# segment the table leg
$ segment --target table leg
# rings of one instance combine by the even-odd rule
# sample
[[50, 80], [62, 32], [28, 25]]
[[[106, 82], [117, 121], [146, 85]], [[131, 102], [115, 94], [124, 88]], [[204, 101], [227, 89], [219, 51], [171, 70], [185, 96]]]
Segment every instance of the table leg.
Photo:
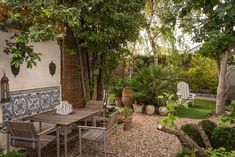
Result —
[[65, 126], [64, 129], [64, 145], [65, 157], [68, 157], [67, 142], [67, 126]]
[[39, 122], [39, 131], [42, 132], [42, 122]]
[[10, 150], [10, 137], [9, 133], [7, 133], [6, 138], [7, 142], [6, 140], [7, 144], [7, 154]]
[[60, 136], [59, 131], [60, 127], [57, 127], [56, 133], [57, 135], [56, 134], [57, 138], [57, 157], [60, 157], [60, 138], [59, 140]]

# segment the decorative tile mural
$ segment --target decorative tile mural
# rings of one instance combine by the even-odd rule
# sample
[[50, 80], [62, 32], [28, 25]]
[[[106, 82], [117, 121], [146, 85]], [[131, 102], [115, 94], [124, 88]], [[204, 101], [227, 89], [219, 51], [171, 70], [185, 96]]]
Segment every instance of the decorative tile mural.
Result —
[[34, 114], [38, 113], [51, 109], [55, 108], [60, 102], [60, 87], [58, 86], [54, 86], [56, 87], [51, 87], [36, 89], [25, 90], [19, 91], [14, 91], [10, 93], [11, 97], [11, 101], [3, 104], [2, 103], [3, 121], [7, 121], [24, 117]]

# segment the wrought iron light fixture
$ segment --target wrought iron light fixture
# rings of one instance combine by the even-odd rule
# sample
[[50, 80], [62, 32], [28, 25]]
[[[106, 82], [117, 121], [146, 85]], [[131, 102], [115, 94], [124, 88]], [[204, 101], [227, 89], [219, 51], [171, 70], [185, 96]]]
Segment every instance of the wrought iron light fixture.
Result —
[[51, 63], [49, 65], [49, 71], [52, 76], [55, 74], [56, 69], [56, 65], [52, 60]]
[[20, 69], [20, 67], [15, 67], [15, 65], [11, 65], [11, 70], [12, 74], [16, 77], [19, 73]]
[[5, 72], [4, 71], [4, 75], [1, 79], [1, 102], [4, 102], [2, 103], [7, 102], [10, 100], [9, 85], [9, 80], [6, 76]]

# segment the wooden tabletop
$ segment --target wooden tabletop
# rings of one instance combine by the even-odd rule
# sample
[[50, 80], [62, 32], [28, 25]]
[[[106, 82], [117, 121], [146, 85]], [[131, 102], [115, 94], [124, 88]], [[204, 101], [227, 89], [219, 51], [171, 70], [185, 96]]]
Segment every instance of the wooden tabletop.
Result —
[[25, 118], [23, 119], [28, 120], [32, 121], [48, 123], [60, 125], [70, 125], [83, 119], [93, 115], [95, 114], [103, 111], [103, 109], [97, 109], [85, 108], [82, 108], [78, 109], [73, 109], [73, 112], [67, 115], [61, 115], [56, 113], [56, 110], [47, 111], [45, 112], [34, 115]]

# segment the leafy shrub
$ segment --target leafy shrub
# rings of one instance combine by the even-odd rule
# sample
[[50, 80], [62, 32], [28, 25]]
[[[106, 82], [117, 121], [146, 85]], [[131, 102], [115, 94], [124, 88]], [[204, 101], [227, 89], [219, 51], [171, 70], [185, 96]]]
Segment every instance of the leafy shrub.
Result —
[[122, 91], [124, 87], [128, 85], [128, 81], [124, 79], [121, 79], [115, 78], [111, 81], [110, 88], [111, 93], [115, 94], [115, 96], [120, 97], [122, 96]]
[[131, 96], [132, 100], [137, 102], [138, 103], [143, 103], [147, 96], [143, 93], [139, 92], [134, 92]]
[[216, 93], [217, 88], [218, 84], [218, 77], [216, 69], [216, 65], [215, 61], [209, 58], [203, 56], [199, 54], [194, 54], [191, 61], [189, 70], [188, 70], [184, 73], [186, 80], [183, 80], [188, 82], [192, 91], [193, 92], [212, 93]]
[[203, 129], [208, 137], [211, 142], [212, 140], [211, 138], [213, 130], [218, 126], [213, 122], [209, 120], [202, 120], [200, 123]]
[[196, 157], [196, 155], [195, 151], [194, 151], [191, 149], [187, 147], [182, 147], [178, 152], [176, 156], [174, 157]]
[[204, 144], [202, 139], [199, 133], [196, 128], [193, 124], [186, 124], [182, 126], [181, 129], [191, 138], [201, 147], [204, 147]]
[[26, 157], [26, 155], [24, 155], [24, 154], [13, 151], [11, 152], [10, 152], [6, 154], [0, 154], [0, 157]]
[[220, 126], [222, 127], [218, 127], [213, 130], [212, 135], [212, 145], [216, 148], [222, 147], [226, 149], [227, 150], [234, 150], [235, 146], [235, 128], [233, 128], [225, 126]]
[[208, 152], [209, 156], [214, 157], [234, 157], [235, 155], [235, 151], [228, 151], [230, 152], [227, 151], [223, 148], [220, 148], [216, 149], [211, 149], [207, 150], [207, 154]]
[[151, 104], [157, 106], [157, 96], [162, 95], [164, 94], [162, 93], [175, 93], [176, 87], [176, 75], [170, 69], [155, 65], [154, 66], [153, 64], [148, 67], [145, 67], [140, 70], [133, 78], [131, 82], [131, 86], [135, 89], [136, 92], [140, 92], [145, 94], [146, 96], [146, 100], [145, 100], [144, 104]]

